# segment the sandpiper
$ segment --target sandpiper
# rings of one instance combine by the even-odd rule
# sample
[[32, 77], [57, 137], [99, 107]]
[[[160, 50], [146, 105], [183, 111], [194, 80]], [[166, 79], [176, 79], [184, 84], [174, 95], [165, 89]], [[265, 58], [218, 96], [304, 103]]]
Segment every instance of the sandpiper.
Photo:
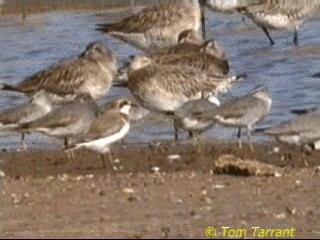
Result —
[[97, 30], [107, 34], [122, 41], [134, 46], [147, 52], [156, 49], [169, 47], [177, 44], [178, 34], [183, 31], [189, 29], [193, 29], [199, 32], [202, 23], [202, 27], [204, 32], [204, 16], [202, 4], [197, 0], [181, 0], [175, 3], [164, 3], [144, 8], [141, 12], [130, 16], [118, 22], [109, 24], [97, 24]]
[[49, 95], [54, 103], [58, 103], [62, 102], [71, 101], [78, 95], [84, 93], [89, 93], [95, 100], [106, 94], [112, 86], [113, 77], [116, 72], [117, 64], [117, 60], [114, 54], [106, 47], [102, 43], [94, 42], [88, 45], [83, 53], [78, 56], [65, 59], [33, 75], [26, 78], [21, 82], [15, 85], [3, 84], [0, 89], [21, 92], [28, 95], [33, 94], [42, 89], [44, 89]]
[[301, 24], [316, 11], [317, 8], [313, 5], [309, 5], [305, 4], [301, 5], [297, 5], [291, 2], [288, 4], [277, 4], [279, 3], [272, 4], [268, 3], [236, 8], [238, 11], [251, 19], [257, 26], [261, 27], [264, 32], [267, 36], [272, 46], [275, 43], [268, 31], [268, 29], [277, 30], [289, 30], [294, 29], [294, 34], [293, 41], [296, 46], [298, 46], [298, 30]]
[[129, 113], [131, 105], [131, 102], [125, 99], [118, 99], [112, 103], [111, 107], [107, 107], [95, 121], [94, 121], [89, 130], [84, 136], [76, 140], [75, 144], [69, 147], [71, 151], [82, 148], [87, 148], [91, 149], [100, 153], [101, 155], [103, 166], [105, 169], [105, 160], [104, 156], [107, 152], [109, 154], [109, 158], [112, 168], [113, 166], [113, 162], [112, 157], [110, 151], [109, 145], [123, 138], [128, 132], [130, 128]]
[[[157, 51], [151, 52], [145, 55], [153, 60], [153, 62], [157, 64], [168, 65], [183, 65], [195, 68], [200, 70], [205, 71], [219, 75], [223, 75], [228, 74], [230, 69], [228, 59], [222, 47], [214, 40], [209, 40], [205, 42], [201, 38], [198, 33], [193, 30], [184, 30], [179, 36], [179, 43], [176, 45], [168, 48], [164, 48]], [[113, 82], [117, 86], [121, 86], [122, 82], [124, 87], [128, 78], [127, 72], [131, 62], [127, 62], [122, 68], [118, 70], [117, 81]], [[131, 61], [135, 56], [130, 56]]]
[[313, 143], [320, 140], [320, 110], [315, 110], [317, 111], [312, 111], [297, 117], [296, 119], [279, 124], [279, 125], [266, 130], [264, 132], [275, 137], [280, 141], [291, 145], [300, 146], [304, 147], [304, 145]]
[[235, 127], [239, 127], [238, 134], [239, 148], [242, 148], [241, 133], [241, 128], [246, 126], [250, 149], [253, 151], [253, 147], [251, 143], [251, 130], [253, 125], [262, 120], [266, 117], [269, 112], [271, 107], [272, 101], [268, 93], [268, 90], [266, 86], [259, 85], [253, 89], [250, 93], [246, 95], [232, 100], [222, 105], [222, 106], [209, 111], [205, 111], [199, 114], [199, 113], [193, 114], [201, 119], [210, 119], [214, 120], [218, 123], [227, 126]]
[[[22, 105], [16, 107], [10, 108], [0, 113], [0, 131], [9, 131], [14, 129], [21, 124], [29, 123], [37, 119], [42, 117], [51, 111], [53, 106], [51, 101], [47, 94], [44, 90], [41, 90], [31, 97], [30, 97], [28, 102]], [[28, 148], [27, 147], [24, 141], [25, 139], [25, 133], [22, 133], [21, 139], [21, 143], [24, 149]]]
[[152, 59], [145, 57], [140, 57], [136, 56], [133, 60], [130, 65], [128, 72], [129, 81], [128, 82], [128, 87], [131, 92], [138, 102], [138, 103], [149, 110], [163, 112], [174, 111], [188, 101], [201, 98], [201, 93], [204, 91], [208, 91], [213, 92], [216, 97], [220, 93], [225, 93], [231, 87], [232, 83], [236, 82], [240, 80], [239, 76], [231, 77], [219, 76], [205, 72], [200, 71], [191, 67], [171, 65], [161, 65], [153, 63]]
[[[224, 75], [228, 74], [230, 69], [227, 57], [223, 50], [216, 41], [212, 40], [204, 43], [200, 45], [197, 52], [195, 45], [194, 47], [179, 53], [173, 51], [173, 53], [169, 53], [164, 50], [147, 56], [152, 59], [154, 63], [164, 65], [178, 65], [183, 66], [183, 65], [195, 68], [200, 70], [205, 71], [219, 75]], [[176, 49], [178, 49], [180, 45], [176, 45]]]
[[51, 136], [65, 139], [65, 148], [69, 145], [68, 139], [71, 138], [77, 137], [80, 135], [86, 134], [90, 127], [92, 122], [94, 121], [99, 114], [99, 108], [95, 102], [89, 94], [82, 94], [77, 96], [75, 100], [72, 102], [61, 105], [44, 116], [34, 121], [22, 124], [15, 129], [23, 132], [24, 131], [34, 131], [42, 133]]
[[220, 101], [210, 93], [203, 93], [203, 98], [196, 100], [192, 100], [184, 104], [178, 109], [173, 113], [174, 117], [174, 121], [175, 139], [177, 142], [178, 138], [178, 129], [182, 129], [189, 132], [189, 136], [192, 137], [194, 132], [200, 133], [212, 127], [216, 123], [212, 120], [198, 119], [192, 115], [196, 112], [202, 112], [210, 109], [210, 110], [220, 106]]

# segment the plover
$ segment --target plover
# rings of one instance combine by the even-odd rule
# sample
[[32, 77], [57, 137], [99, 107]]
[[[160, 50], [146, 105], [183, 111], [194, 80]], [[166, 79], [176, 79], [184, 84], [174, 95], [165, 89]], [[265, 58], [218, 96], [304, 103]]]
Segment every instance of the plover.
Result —
[[28, 95], [33, 94], [43, 88], [49, 95], [54, 103], [69, 101], [74, 99], [78, 94], [87, 93], [91, 95], [93, 99], [98, 99], [108, 92], [112, 85], [113, 77], [116, 72], [117, 64], [117, 60], [114, 54], [105, 46], [97, 42], [92, 42], [86, 48], [86, 50], [77, 57], [67, 58], [33, 75], [26, 78], [21, 82], [15, 85], [3, 84], [0, 89], [21, 92]]
[[226, 93], [233, 83], [238, 81], [242, 78], [236, 77], [231, 77], [219, 76], [198, 70], [190, 67], [170, 65], [161, 65], [153, 63], [151, 58], [145, 57], [140, 57], [136, 56], [133, 60], [130, 65], [128, 72], [129, 81], [128, 82], [128, 88], [140, 105], [150, 110], [162, 112], [174, 111], [188, 101], [201, 98], [201, 93], [204, 91], [208, 91], [213, 92], [216, 97], [220, 93]]
[[201, 25], [201, 20], [203, 23], [203, 30], [204, 28], [204, 16], [201, 17], [203, 9], [202, 4], [199, 4], [199, 0], [181, 0], [174, 3], [164, 3], [144, 8], [141, 12], [130, 16], [118, 22], [109, 24], [97, 24], [97, 30], [145, 51], [152, 51], [155, 49], [169, 47], [177, 44], [178, 34], [183, 31], [189, 29], [193, 29], [199, 32]]
[[[19, 106], [7, 109], [0, 113], [0, 131], [9, 131], [14, 130], [18, 126], [35, 120], [42, 117], [51, 111], [53, 106], [51, 101], [47, 94], [44, 90], [41, 90], [27, 100], [28, 102]], [[24, 149], [28, 148], [27, 147], [24, 141], [25, 139], [25, 133], [22, 133], [21, 139], [21, 143]]]
[[87, 148], [99, 152], [101, 155], [103, 166], [105, 168], [105, 160], [104, 156], [107, 152], [109, 155], [109, 159], [112, 167], [113, 167], [113, 163], [110, 151], [109, 145], [123, 138], [128, 132], [130, 128], [129, 114], [130, 108], [132, 104], [128, 100], [124, 99], [118, 99], [112, 103], [111, 107], [107, 107], [107, 109], [94, 121], [89, 130], [87, 134], [84, 135], [84, 137], [77, 139], [75, 144], [68, 149], [72, 151], [82, 148]]
[[305, 4], [299, 5], [290, 2], [289, 4], [277, 4], [279, 3], [272, 4], [268, 3], [236, 8], [238, 11], [251, 19], [257, 26], [261, 27], [264, 32], [267, 36], [272, 46], [275, 43], [268, 31], [268, 29], [277, 30], [289, 30], [293, 29], [294, 32], [293, 41], [295, 45], [298, 45], [298, 29], [303, 22], [314, 13], [315, 13], [317, 8], [315, 5], [311, 5]]
[[76, 99], [72, 102], [61, 105], [44, 116], [34, 121], [22, 124], [15, 129], [23, 132], [24, 131], [34, 131], [42, 133], [51, 136], [65, 139], [64, 145], [66, 148], [69, 144], [68, 140], [82, 135], [87, 133], [92, 123], [96, 118], [99, 114], [99, 108], [95, 102], [89, 94], [81, 94], [76, 97]]
[[271, 107], [272, 101], [268, 93], [268, 90], [266, 86], [259, 85], [253, 89], [250, 93], [246, 95], [232, 100], [224, 104], [220, 107], [212, 110], [194, 114], [194, 115], [201, 119], [210, 119], [214, 120], [218, 123], [227, 126], [238, 127], [238, 138], [239, 148], [243, 147], [242, 146], [241, 135], [241, 128], [246, 126], [250, 149], [253, 150], [253, 147], [251, 143], [251, 130], [253, 125], [262, 120], [266, 117], [269, 112]]
[[178, 138], [178, 129], [182, 129], [189, 132], [189, 136], [192, 137], [194, 132], [200, 133], [212, 127], [216, 123], [212, 120], [198, 119], [192, 115], [196, 112], [201, 112], [214, 109], [220, 106], [220, 101], [210, 93], [203, 93], [202, 99], [196, 100], [192, 100], [184, 104], [178, 109], [174, 112], [170, 114], [174, 116], [174, 121], [175, 139], [177, 142]]

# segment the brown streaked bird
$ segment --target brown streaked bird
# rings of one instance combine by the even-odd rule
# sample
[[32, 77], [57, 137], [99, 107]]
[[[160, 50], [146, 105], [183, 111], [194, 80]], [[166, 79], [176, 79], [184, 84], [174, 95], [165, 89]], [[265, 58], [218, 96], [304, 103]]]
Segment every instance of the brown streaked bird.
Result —
[[290, 1], [288, 3], [279, 1], [281, 2], [272, 4], [270, 3], [258, 4], [250, 6], [242, 7], [237, 8], [237, 11], [245, 15], [251, 19], [257, 26], [261, 27], [264, 32], [273, 46], [275, 43], [268, 31], [268, 29], [275, 30], [294, 30], [293, 43], [298, 47], [298, 29], [302, 23], [319, 9], [320, 4], [308, 4], [303, 1], [302, 4], [297, 4]]
[[161, 65], [153, 63], [152, 59], [144, 56], [140, 57], [136, 56], [133, 60], [130, 65], [128, 72], [128, 87], [130, 91], [136, 99], [141, 105], [149, 110], [163, 112], [174, 111], [188, 101], [201, 98], [202, 92], [205, 91], [211, 92], [216, 96], [220, 93], [226, 93], [233, 83], [242, 79], [238, 77], [231, 77], [219, 76], [198, 70], [190, 67], [171, 65]]
[[66, 148], [69, 144], [68, 140], [82, 135], [87, 133], [93, 121], [98, 117], [99, 113], [99, 108], [95, 102], [88, 93], [84, 94], [78, 95], [74, 101], [62, 105], [53, 110], [44, 116], [40, 118], [30, 122], [22, 124], [15, 129], [15, 130], [23, 132], [28, 131], [26, 132], [34, 131], [42, 133], [51, 136], [59, 138], [64, 138], [65, 141], [64, 144]]
[[107, 47], [102, 44], [97, 42], [93, 42], [88, 45], [83, 53], [76, 57], [64, 59], [53, 65], [26, 78], [21, 82], [15, 85], [11, 85], [5, 84], [0, 87], [1, 90], [7, 90], [20, 92], [30, 96], [43, 88], [48, 93], [54, 103], [58, 103], [71, 101], [79, 94], [87, 93], [91, 95], [94, 100], [98, 99], [106, 94], [111, 88], [114, 75], [116, 73], [117, 63], [116, 56]]
[[178, 34], [183, 31], [189, 29], [193, 29], [199, 32], [202, 22], [202, 27], [203, 35], [205, 35], [204, 16], [204, 8], [202, 5], [203, 0], [181, 0], [174, 3], [164, 3], [144, 8], [141, 12], [130, 16], [118, 22], [109, 24], [97, 24], [97, 30], [136, 47], [147, 52], [153, 50], [172, 46], [177, 44]]
[[[204, 42], [199, 38], [198, 33], [193, 30], [187, 30], [179, 35], [179, 44], [175, 46], [169, 48], [165, 48], [157, 51], [152, 52], [146, 55], [147, 57], [151, 58], [154, 63], [164, 65], [173, 65], [186, 66], [195, 68], [199, 70], [218, 75], [224, 75], [228, 74], [230, 69], [228, 60], [226, 55], [222, 47], [214, 40], [209, 40]], [[114, 83], [120, 85], [116, 82], [124, 82], [128, 80], [127, 72], [130, 64], [129, 61], [124, 67], [118, 70], [118, 74], [117, 81]], [[134, 57], [129, 57], [132, 59]]]
[[76, 140], [76, 143], [67, 149], [73, 151], [82, 148], [87, 148], [100, 153], [101, 155], [102, 163], [104, 168], [106, 167], [105, 162], [105, 154], [108, 153], [110, 162], [113, 168], [113, 162], [111, 154], [109, 145], [123, 138], [128, 132], [130, 128], [129, 113], [131, 106], [131, 102], [125, 99], [119, 99], [112, 102], [111, 106], [107, 105], [106, 109], [102, 110], [101, 114], [99, 116], [92, 124], [88, 132], [82, 137]]
[[[28, 99], [28, 102], [19, 106], [7, 109], [0, 113], [0, 131], [11, 131], [21, 124], [23, 124], [31, 122], [42, 117], [51, 111], [53, 107], [50, 99], [45, 91], [41, 90], [34, 95]], [[24, 141], [25, 139], [25, 133], [22, 133], [21, 140], [21, 144], [25, 150], [27, 146]]]

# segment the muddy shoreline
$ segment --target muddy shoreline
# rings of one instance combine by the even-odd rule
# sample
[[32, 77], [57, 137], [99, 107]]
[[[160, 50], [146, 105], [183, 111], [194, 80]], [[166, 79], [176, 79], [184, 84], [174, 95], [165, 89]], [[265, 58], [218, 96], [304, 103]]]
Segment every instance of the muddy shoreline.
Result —
[[[247, 145], [241, 151], [236, 144], [206, 144], [196, 143], [184, 144], [171, 142], [158, 145], [138, 146], [117, 144], [113, 147], [114, 169], [109, 165], [105, 168], [101, 168], [101, 159], [95, 153], [84, 150], [75, 153], [74, 159], [70, 159], [66, 153], [60, 151], [50, 152], [1, 152], [1, 171], [5, 174], [1, 178], [2, 188], [2, 237], [13, 238], [69, 237], [80, 238], [153, 238], [157, 237], [164, 238], [180, 237], [187, 238], [205, 238], [205, 229], [211, 225], [218, 229], [218, 236], [223, 237], [221, 227], [226, 226], [249, 229], [254, 226], [265, 228], [296, 228], [295, 237], [319, 237], [320, 224], [319, 191], [319, 151], [307, 156], [308, 166], [302, 161], [301, 152], [285, 146], [280, 146], [281, 152], [271, 154], [272, 144], [255, 145], [255, 152], [251, 153]], [[228, 159], [232, 162], [237, 162], [244, 167], [246, 159], [262, 167], [253, 174], [229, 168], [222, 175], [214, 170], [215, 163]], [[266, 166], [271, 166], [275, 174], [260, 174]], [[247, 238], [252, 238], [251, 231]]]

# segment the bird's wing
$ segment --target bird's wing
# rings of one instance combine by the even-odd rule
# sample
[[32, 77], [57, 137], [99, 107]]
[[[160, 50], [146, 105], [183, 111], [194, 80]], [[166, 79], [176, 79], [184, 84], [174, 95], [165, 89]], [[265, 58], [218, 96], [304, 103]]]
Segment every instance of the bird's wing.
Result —
[[74, 58], [62, 61], [58, 63], [27, 78], [23, 81], [17, 85], [15, 87], [23, 92], [32, 92], [37, 91], [43, 88], [44, 89], [49, 92], [56, 93], [61, 95], [74, 93], [76, 89], [80, 86], [89, 78], [94, 71], [97, 71], [97, 66], [92, 62], [88, 62], [91, 60], [83, 59]]
[[73, 102], [65, 105], [49, 113], [43, 117], [29, 123], [24, 124], [20, 127], [25, 128], [48, 128], [63, 127], [67, 125], [71, 124], [77, 121], [83, 114], [87, 109], [81, 103], [77, 103]]
[[16, 123], [18, 124], [24, 121], [25, 119], [27, 122], [27, 119], [30, 113], [34, 108], [34, 107], [35, 106], [30, 103], [13, 108], [9, 109], [8, 109], [0, 113], [0, 123], [5, 124], [9, 124]]
[[123, 126], [124, 121], [125, 121], [122, 115], [117, 111], [107, 111], [100, 116], [96, 120], [92, 125], [89, 130], [88, 134], [86, 134], [85, 138], [80, 140], [79, 142], [86, 142], [98, 139], [107, 137], [116, 133], [120, 131]]
[[[172, 25], [172, 17], [179, 15], [179, 7], [175, 4], [162, 4], [158, 5], [144, 8], [143, 10], [136, 14], [134, 14], [126, 18], [119, 22], [111, 24], [97, 24], [97, 30], [107, 33], [110, 32], [138, 33], [140, 33], [147, 31], [152, 28], [159, 28]], [[171, 17], [165, 17], [169, 15]]]
[[277, 126], [272, 128], [265, 131], [268, 134], [274, 135], [291, 134], [298, 134], [300, 133], [313, 131], [319, 127], [320, 123], [320, 112], [316, 111], [318, 112], [313, 112], [300, 116], [297, 118], [291, 121], [287, 121], [282, 123]]

